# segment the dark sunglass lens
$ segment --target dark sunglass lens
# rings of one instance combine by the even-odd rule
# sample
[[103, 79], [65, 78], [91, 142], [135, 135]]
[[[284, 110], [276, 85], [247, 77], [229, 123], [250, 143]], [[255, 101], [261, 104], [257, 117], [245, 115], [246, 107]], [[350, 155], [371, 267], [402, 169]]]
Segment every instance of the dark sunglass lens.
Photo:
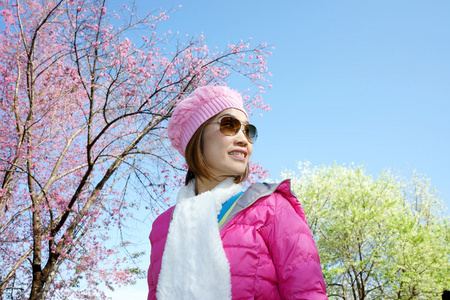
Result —
[[258, 136], [256, 127], [253, 125], [249, 124], [245, 127], [247, 139], [249, 139], [250, 142], [253, 143], [256, 141], [257, 137]]
[[234, 126], [235, 134], [239, 132], [238, 131], [241, 129], [241, 125], [242, 126], [240, 121], [238, 119], [234, 119], [233, 117], [233, 122]]
[[223, 134], [228, 135], [232, 135], [236, 134], [236, 130], [235, 128], [236, 126], [235, 121], [239, 121], [233, 118], [229, 117], [224, 117], [226, 118], [221, 119], [220, 126], [220, 130]]

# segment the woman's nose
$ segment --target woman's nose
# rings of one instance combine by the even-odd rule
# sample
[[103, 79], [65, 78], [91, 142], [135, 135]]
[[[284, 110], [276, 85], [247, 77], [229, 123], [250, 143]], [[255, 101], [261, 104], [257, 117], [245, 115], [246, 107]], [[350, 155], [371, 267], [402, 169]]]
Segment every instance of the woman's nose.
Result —
[[239, 144], [242, 144], [247, 145], [248, 143], [248, 141], [244, 133], [243, 128], [241, 128], [238, 132], [235, 137], [236, 137], [235, 142]]

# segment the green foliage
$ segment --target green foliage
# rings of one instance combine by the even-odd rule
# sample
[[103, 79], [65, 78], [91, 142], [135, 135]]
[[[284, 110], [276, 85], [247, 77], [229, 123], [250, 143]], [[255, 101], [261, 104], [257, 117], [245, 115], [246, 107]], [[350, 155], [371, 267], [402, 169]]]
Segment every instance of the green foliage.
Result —
[[361, 167], [352, 165], [348, 166], [312, 167], [308, 162], [299, 164], [300, 174], [291, 171], [284, 173], [283, 178], [292, 178], [292, 187], [303, 207], [319, 252], [330, 299], [440, 299], [443, 290], [450, 288], [450, 225], [449, 218], [442, 215], [442, 204], [431, 185], [429, 180], [414, 172], [409, 180], [395, 175], [391, 171], [384, 172], [375, 179]]

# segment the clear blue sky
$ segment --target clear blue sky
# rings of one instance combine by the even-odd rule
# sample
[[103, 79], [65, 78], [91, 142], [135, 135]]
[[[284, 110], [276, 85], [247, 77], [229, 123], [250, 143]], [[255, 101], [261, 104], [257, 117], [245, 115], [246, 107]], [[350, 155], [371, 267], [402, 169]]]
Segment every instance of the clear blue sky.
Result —
[[[254, 148], [254, 158], [269, 170], [272, 180], [280, 179], [280, 173], [284, 168], [295, 169], [298, 161], [308, 160], [314, 165], [352, 163], [365, 165], [368, 173], [375, 175], [389, 167], [407, 173], [414, 168], [429, 177], [433, 185], [440, 191], [447, 208], [450, 204], [450, 1], [334, 1], [302, 0], [290, 1], [242, 0], [238, 1], [188, 0], [137, 0], [141, 13], [158, 7], [177, 9], [161, 28], [181, 31], [179, 36], [204, 34], [210, 47], [218, 46], [220, 50], [227, 44], [251, 37], [255, 43], [266, 42], [276, 48], [268, 60], [268, 66], [273, 75], [271, 82], [273, 86], [263, 97], [273, 109], [262, 117], [254, 116], [252, 122], [259, 128], [260, 136]], [[138, 298], [146, 293], [145, 281], [133, 288]], [[120, 288], [112, 299], [122, 299]], [[132, 289], [123, 292], [129, 298]], [[241, 88], [240, 82], [231, 88]]]

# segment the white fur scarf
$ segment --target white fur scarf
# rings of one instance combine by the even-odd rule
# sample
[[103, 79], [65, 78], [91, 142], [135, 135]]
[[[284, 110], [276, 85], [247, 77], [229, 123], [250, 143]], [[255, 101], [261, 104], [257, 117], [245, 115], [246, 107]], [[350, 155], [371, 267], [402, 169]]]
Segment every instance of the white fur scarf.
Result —
[[223, 203], [243, 189], [240, 185], [233, 182], [234, 178], [228, 178], [211, 190], [196, 196], [193, 181], [187, 186], [182, 187], [178, 194], [177, 203], [170, 226], [162, 259], [162, 264], [157, 287], [157, 300], [190, 299], [215, 299], [219, 300], [226, 299], [231, 299], [231, 279], [229, 263], [224, 250], [219, 231], [217, 216], [220, 212]]

